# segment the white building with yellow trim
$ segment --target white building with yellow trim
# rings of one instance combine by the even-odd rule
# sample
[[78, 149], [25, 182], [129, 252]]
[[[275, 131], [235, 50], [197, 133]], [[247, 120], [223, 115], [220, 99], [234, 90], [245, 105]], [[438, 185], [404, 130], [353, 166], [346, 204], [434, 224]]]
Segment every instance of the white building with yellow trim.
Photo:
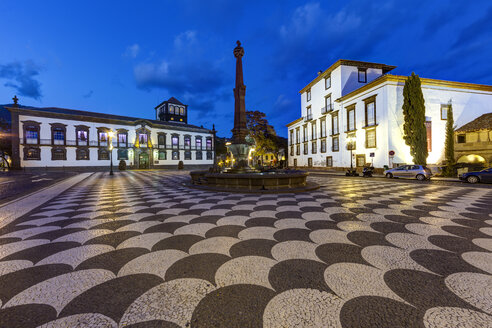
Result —
[[[361, 167], [369, 163], [378, 168], [413, 162], [409, 148], [403, 140], [403, 87], [407, 77], [387, 74], [396, 67], [383, 64], [346, 60], [339, 60], [323, 72], [319, 72], [318, 76], [300, 91], [301, 99], [301, 117], [287, 125], [289, 142], [289, 166], [346, 168], [351, 166], [350, 150], [347, 150], [347, 142], [354, 142], [355, 148], [352, 152], [352, 162], [354, 166]], [[421, 78], [422, 88], [425, 101], [427, 134], [429, 155], [427, 159], [428, 164], [440, 164], [444, 158], [444, 148], [446, 117], [448, 104], [452, 103], [455, 125], [460, 126], [486, 113], [492, 112], [492, 86]]]

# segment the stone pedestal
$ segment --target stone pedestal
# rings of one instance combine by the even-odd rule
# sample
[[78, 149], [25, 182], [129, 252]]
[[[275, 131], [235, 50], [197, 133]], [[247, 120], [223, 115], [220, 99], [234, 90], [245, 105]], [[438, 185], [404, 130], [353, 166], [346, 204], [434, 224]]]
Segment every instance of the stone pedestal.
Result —
[[249, 167], [248, 162], [248, 158], [251, 147], [247, 144], [240, 143], [236, 144], [234, 143], [228, 146], [228, 150], [233, 154], [234, 162], [233, 167], [226, 172], [230, 173], [251, 172], [254, 171]]

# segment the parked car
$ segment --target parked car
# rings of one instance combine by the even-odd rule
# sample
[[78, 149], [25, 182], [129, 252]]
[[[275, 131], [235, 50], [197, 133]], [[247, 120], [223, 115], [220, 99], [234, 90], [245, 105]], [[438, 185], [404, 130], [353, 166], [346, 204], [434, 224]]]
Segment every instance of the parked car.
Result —
[[430, 179], [432, 175], [431, 170], [427, 167], [423, 165], [402, 165], [402, 166], [384, 171], [384, 175], [388, 178], [415, 178], [421, 181], [428, 179]]
[[472, 183], [482, 182], [485, 183], [492, 183], [492, 168], [488, 168], [480, 171], [471, 172], [463, 173], [463, 174], [459, 176], [460, 180], [467, 181], [465, 182]]

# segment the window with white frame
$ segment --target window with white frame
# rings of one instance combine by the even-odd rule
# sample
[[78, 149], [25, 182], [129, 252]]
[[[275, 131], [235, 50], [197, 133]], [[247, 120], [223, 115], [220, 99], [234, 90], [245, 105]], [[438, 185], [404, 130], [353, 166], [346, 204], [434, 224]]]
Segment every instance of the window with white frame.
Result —
[[375, 100], [368, 102], [365, 103], [365, 110], [366, 126], [372, 126], [376, 124], [376, 115]]
[[[53, 127], [52, 135], [52, 139], [53, 145], [64, 145], [65, 143], [65, 128], [59, 127]], [[56, 155], [52, 157], [59, 157], [62, 155], [56, 154]]]
[[171, 139], [172, 141], [172, 148], [174, 149], [178, 149], [179, 147], [179, 136], [177, 135], [173, 135]]
[[351, 131], [355, 130], [355, 106], [352, 107], [347, 109], [347, 131]]
[[26, 139], [25, 143], [28, 144], [38, 144], [39, 142], [39, 126], [27, 126], [25, 129], [25, 139]]
[[196, 148], [197, 150], [201, 150], [202, 148], [202, 139], [200, 138], [196, 138]]
[[324, 119], [321, 119], [320, 123], [321, 131], [321, 138], [326, 137], [326, 119], [322, 118]]
[[338, 113], [336, 113], [332, 115], [332, 134], [335, 135], [339, 134], [339, 126], [338, 117]]

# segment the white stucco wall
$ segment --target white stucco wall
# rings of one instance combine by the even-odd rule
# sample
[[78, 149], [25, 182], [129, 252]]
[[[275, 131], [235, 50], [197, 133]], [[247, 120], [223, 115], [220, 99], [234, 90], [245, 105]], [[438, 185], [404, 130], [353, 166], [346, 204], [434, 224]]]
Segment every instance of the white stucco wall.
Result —
[[[298, 166], [308, 166], [308, 158], [312, 158], [314, 166], [326, 167], [326, 156], [332, 156], [334, 167], [350, 167], [350, 151], [346, 150], [346, 144], [347, 116], [346, 107], [355, 104], [356, 112], [356, 140], [357, 146], [354, 152], [354, 166], [356, 154], [366, 154], [366, 162], [373, 162], [376, 167], [393, 164], [413, 163], [409, 148], [403, 140], [403, 82], [386, 81], [338, 103], [334, 103], [334, 110], [339, 110], [339, 152], [331, 152], [331, 116], [326, 114], [327, 126], [327, 153], [320, 153], [321, 143], [319, 138], [317, 143], [318, 149], [316, 154], [311, 153], [311, 136], [309, 136], [309, 150], [308, 155], [303, 155], [303, 147], [302, 126], [307, 122], [301, 121], [288, 127], [289, 131], [299, 126], [301, 131], [301, 156], [295, 155], [295, 142], [294, 146], [294, 156], [290, 155], [291, 144], [289, 139], [289, 165], [293, 166], [295, 158]], [[492, 92], [476, 90], [476, 88], [467, 89], [423, 83], [422, 88], [426, 109], [426, 116], [432, 121], [432, 149], [427, 159], [428, 164], [440, 164], [444, 157], [444, 145], [446, 120], [441, 120], [441, 104], [452, 103], [455, 122], [455, 126], [459, 127], [473, 120], [483, 114], [492, 112]], [[363, 100], [376, 94], [376, 121], [378, 125], [376, 129], [377, 148], [365, 148], [366, 130], [362, 128], [365, 123], [365, 104]], [[357, 68], [341, 66], [341, 70], [338, 71], [340, 79], [333, 79], [336, 74], [336, 69], [332, 75], [332, 100], [336, 100], [335, 91], [341, 98], [343, 91], [340, 87], [344, 82], [356, 87], [357, 83], [348, 82], [351, 75], [357, 81]], [[324, 78], [311, 88], [312, 94], [313, 118], [318, 124], [317, 132], [319, 137], [320, 131], [319, 119], [323, 119], [320, 110], [324, 105]], [[368, 70], [368, 82], [379, 76], [380, 72]], [[304, 92], [301, 99], [303, 116], [305, 116], [306, 98]], [[396, 153], [392, 160], [388, 154], [391, 149]], [[311, 132], [311, 122], [308, 122], [308, 132]], [[371, 158], [369, 153], [374, 153], [375, 157]]]

